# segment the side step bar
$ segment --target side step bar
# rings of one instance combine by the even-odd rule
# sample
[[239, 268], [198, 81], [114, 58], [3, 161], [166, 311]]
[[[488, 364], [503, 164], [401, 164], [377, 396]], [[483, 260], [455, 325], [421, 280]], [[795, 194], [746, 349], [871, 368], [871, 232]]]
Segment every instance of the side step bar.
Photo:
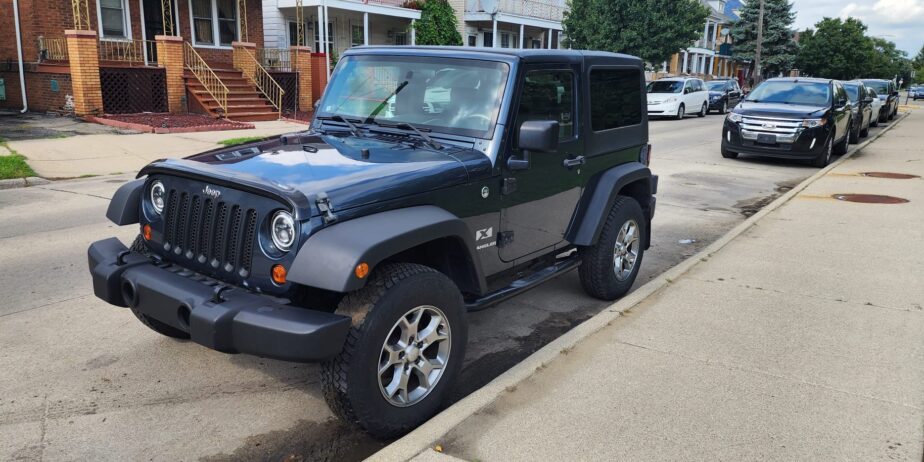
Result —
[[573, 255], [561, 260], [550, 266], [535, 272], [524, 278], [513, 281], [510, 285], [488, 294], [480, 298], [471, 300], [466, 300], [466, 307], [469, 312], [480, 311], [509, 298], [519, 294], [535, 287], [542, 283], [575, 269], [580, 265], [581, 261], [579, 254], [575, 251]]

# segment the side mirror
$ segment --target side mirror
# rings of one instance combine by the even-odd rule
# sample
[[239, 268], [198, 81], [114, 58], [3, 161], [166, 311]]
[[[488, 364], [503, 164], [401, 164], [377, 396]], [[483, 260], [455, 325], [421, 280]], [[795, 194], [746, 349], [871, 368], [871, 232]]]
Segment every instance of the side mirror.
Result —
[[837, 101], [835, 105], [836, 108], [842, 108], [846, 106], [847, 104], [847, 100], [845, 99], [841, 99]]
[[866, 103], [871, 103], [875, 100], [871, 97], [866, 97], [864, 101]]
[[894, 91], [892, 95], [898, 97], [900, 95], [899, 91]]
[[517, 145], [519, 149], [526, 151], [539, 152], [551, 152], [557, 150], [559, 142], [559, 121], [526, 121], [520, 126]]
[[530, 160], [529, 161], [530, 152], [551, 152], [557, 149], [559, 141], [559, 121], [526, 121], [520, 127], [517, 140], [517, 147], [522, 150], [521, 156], [511, 156], [507, 162], [507, 168], [511, 170], [525, 170], [529, 168]]

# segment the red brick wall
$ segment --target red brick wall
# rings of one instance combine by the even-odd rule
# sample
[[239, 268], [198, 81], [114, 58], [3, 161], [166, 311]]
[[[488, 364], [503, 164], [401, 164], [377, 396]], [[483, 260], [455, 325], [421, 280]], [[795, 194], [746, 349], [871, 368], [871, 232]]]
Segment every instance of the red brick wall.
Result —
[[[66, 101], [66, 95], [73, 95], [70, 74], [51, 73], [25, 72], [27, 95], [30, 110], [41, 112], [62, 110]], [[0, 71], [0, 77], [6, 80], [7, 101], [0, 101], [0, 107], [11, 109], [21, 109], [22, 105], [19, 81], [18, 71], [8, 72]], [[51, 91], [51, 80], [57, 80], [60, 89], [56, 92]]]

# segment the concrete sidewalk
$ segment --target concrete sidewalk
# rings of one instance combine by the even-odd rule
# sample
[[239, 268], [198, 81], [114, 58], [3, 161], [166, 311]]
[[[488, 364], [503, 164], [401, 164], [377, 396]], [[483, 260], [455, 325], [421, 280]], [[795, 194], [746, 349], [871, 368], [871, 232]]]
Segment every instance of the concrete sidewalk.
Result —
[[168, 134], [102, 134], [82, 135], [62, 138], [10, 141], [9, 146], [27, 158], [27, 162], [41, 177], [53, 179], [135, 172], [156, 159], [183, 157], [218, 147], [217, 141], [233, 138], [267, 136], [306, 130], [307, 125], [284, 121], [254, 122], [255, 129]]
[[[758, 214], [745, 231], [693, 265], [667, 274], [670, 283], [650, 296], [620, 303], [576, 329], [599, 329], [574, 345], [546, 354], [547, 361], [533, 357], [374, 456], [375, 460], [440, 460], [454, 458], [478, 460], [921, 460], [924, 447], [924, 210], [923, 179], [884, 179], [862, 176], [861, 172], [893, 172], [924, 176], [924, 111], [917, 111], [884, 136], [818, 178], [774, 211]], [[908, 204], [887, 205], [844, 202], [831, 197], [843, 193], [883, 194], [908, 199]], [[497, 397], [476, 396], [484, 391]]]

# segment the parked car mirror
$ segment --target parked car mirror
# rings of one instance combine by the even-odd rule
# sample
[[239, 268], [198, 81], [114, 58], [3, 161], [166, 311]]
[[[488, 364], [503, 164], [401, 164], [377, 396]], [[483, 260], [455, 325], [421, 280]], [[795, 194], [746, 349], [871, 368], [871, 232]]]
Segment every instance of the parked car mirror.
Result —
[[865, 103], [871, 103], [875, 100], [873, 98], [868, 96], [864, 100]]
[[847, 104], [847, 99], [843, 98], [837, 101], [835, 105], [836, 108], [842, 108], [846, 106]]
[[557, 150], [559, 139], [559, 122], [547, 120], [527, 121], [520, 126], [517, 146], [522, 150], [536, 152], [551, 152]]

